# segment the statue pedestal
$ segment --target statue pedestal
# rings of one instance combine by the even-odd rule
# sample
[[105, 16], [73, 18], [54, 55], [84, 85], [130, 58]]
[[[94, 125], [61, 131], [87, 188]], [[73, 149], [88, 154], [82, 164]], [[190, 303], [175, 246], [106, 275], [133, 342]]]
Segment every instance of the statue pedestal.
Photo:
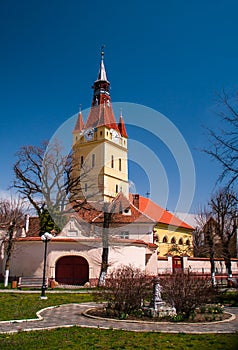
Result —
[[173, 307], [169, 305], [162, 301], [161, 302], [155, 303], [154, 307], [149, 309], [152, 316], [153, 317], [160, 317], [171, 316], [175, 316], [176, 314], [176, 309]]

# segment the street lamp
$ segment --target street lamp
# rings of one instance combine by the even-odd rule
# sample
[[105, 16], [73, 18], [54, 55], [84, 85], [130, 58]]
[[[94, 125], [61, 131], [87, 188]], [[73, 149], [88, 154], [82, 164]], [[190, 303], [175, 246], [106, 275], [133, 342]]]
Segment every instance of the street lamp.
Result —
[[43, 276], [41, 292], [41, 296], [40, 299], [47, 299], [47, 296], [45, 296], [46, 284], [45, 276], [46, 270], [46, 265], [47, 249], [47, 245], [49, 241], [53, 238], [53, 235], [48, 232], [45, 232], [42, 236], [41, 234], [41, 239], [45, 245], [44, 254], [44, 259]]
[[237, 208], [235, 213], [234, 222], [235, 237], [236, 241], [236, 256], [238, 259], [238, 208]]

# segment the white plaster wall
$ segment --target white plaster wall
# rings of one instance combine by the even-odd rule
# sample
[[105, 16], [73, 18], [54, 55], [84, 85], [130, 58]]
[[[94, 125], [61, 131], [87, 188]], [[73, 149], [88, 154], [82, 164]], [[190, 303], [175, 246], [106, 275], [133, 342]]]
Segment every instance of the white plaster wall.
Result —
[[[71, 255], [82, 256], [89, 262], [89, 278], [98, 278], [100, 270], [101, 256], [102, 250], [100, 246], [96, 247], [88, 244], [84, 244], [77, 242], [50, 242], [48, 245], [48, 249], [46, 271], [46, 276], [50, 278], [55, 278], [55, 267], [58, 259], [64, 256]], [[20, 242], [16, 243], [14, 253], [11, 260], [10, 276], [22, 276], [41, 277], [43, 272], [44, 244], [39, 241], [31, 242]], [[142, 269], [145, 269], [145, 246], [129, 246], [115, 245], [109, 249], [109, 269], [116, 268], [122, 265], [133, 265]]]
[[157, 264], [158, 270], [157, 268], [158, 274], [169, 273], [172, 271], [172, 258], [171, 260], [169, 256], [168, 259], [158, 259]]

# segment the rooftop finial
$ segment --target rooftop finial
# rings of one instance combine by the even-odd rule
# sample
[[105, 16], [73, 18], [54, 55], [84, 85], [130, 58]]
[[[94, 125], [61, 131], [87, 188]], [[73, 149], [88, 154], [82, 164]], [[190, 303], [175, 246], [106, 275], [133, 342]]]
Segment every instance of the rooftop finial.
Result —
[[102, 45], [101, 48], [101, 57], [103, 61], [104, 59], [104, 51], [105, 45]]

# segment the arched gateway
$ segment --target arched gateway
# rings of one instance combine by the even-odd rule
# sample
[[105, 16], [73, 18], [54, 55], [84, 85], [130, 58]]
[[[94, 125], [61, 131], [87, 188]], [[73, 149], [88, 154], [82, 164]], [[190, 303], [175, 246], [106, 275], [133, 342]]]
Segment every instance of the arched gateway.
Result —
[[83, 285], [87, 282], [89, 281], [89, 267], [88, 263], [86, 259], [80, 256], [64, 256], [57, 261], [56, 266], [56, 274], [55, 278], [58, 283], [73, 285]]

